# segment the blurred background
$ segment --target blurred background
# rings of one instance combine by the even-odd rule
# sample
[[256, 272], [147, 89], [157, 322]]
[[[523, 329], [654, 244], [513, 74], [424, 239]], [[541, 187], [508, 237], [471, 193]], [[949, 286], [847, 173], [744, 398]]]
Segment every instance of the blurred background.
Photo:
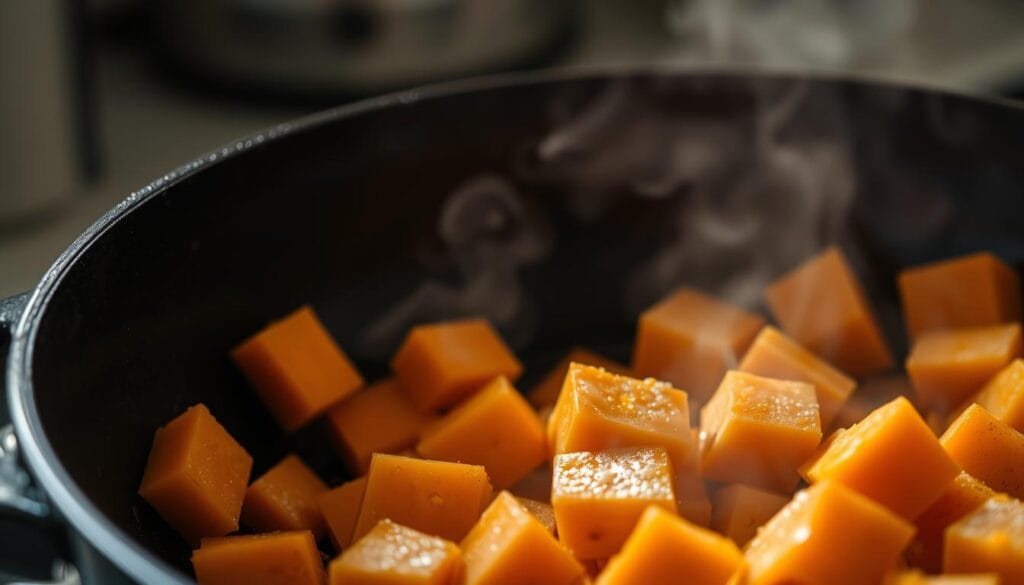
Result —
[[0, 11], [0, 298], [31, 288], [54, 258], [89, 224], [132, 191], [188, 160], [245, 135], [320, 109], [356, 99], [431, 82], [513, 70], [599, 66], [753, 67], [846, 73], [1015, 99], [1024, 95], [1024, 3], [1016, 0], [437, 0], [3, 0]]

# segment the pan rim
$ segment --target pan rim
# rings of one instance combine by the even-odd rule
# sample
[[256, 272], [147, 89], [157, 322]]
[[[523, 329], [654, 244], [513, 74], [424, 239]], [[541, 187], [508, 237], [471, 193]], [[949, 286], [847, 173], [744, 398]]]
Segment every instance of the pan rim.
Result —
[[454, 96], [506, 88], [589, 80], [600, 81], [628, 78], [666, 78], [698, 75], [723, 78], [804, 79], [840, 84], [844, 83], [947, 96], [1006, 109], [1024, 110], [1024, 105], [1009, 99], [978, 95], [868, 75], [718, 66], [623, 65], [569, 68], [497, 74], [441, 83], [387, 94], [332, 108], [265, 129], [208, 152], [165, 174], [130, 194], [87, 228], [58, 256], [31, 292], [23, 312], [13, 329], [5, 375], [8, 405], [24, 458], [34, 477], [62, 518], [109, 561], [133, 580], [154, 585], [187, 585], [194, 582], [152, 552], [144, 548], [107, 518], [81, 490], [57, 456], [44, 430], [35, 399], [32, 371], [34, 350], [40, 322], [50, 301], [60, 289], [62, 281], [77, 261], [107, 232], [144, 204], [160, 196], [177, 184], [208, 168], [279, 139], [344, 119], [368, 113]]

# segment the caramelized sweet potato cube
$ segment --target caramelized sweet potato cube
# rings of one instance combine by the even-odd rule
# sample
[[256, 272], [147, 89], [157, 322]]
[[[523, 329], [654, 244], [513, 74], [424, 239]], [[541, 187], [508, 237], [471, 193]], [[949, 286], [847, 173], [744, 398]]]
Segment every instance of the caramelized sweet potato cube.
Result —
[[643, 380], [617, 375], [598, 368], [572, 363], [569, 368], [560, 397], [548, 424], [548, 436], [556, 454], [581, 451], [600, 451], [608, 448], [657, 445], [665, 447], [676, 466], [682, 466], [692, 450], [692, 436], [689, 431], [688, 394], [665, 383], [650, 378]]
[[830, 247], [770, 284], [765, 293], [768, 306], [782, 328], [798, 342], [848, 374], [861, 376], [882, 372], [893, 367], [893, 359], [862, 286], [841, 251], [835, 247]]
[[241, 515], [242, 523], [258, 532], [310, 530], [317, 539], [323, 537], [328, 530], [316, 502], [317, 497], [328, 490], [327, 485], [295, 455], [289, 455], [251, 484], [246, 492]]
[[284, 430], [293, 431], [304, 425], [353, 392], [364, 384], [363, 378], [321, 323], [311, 308], [304, 306], [286, 317], [271, 324], [236, 347], [230, 355]]
[[390, 378], [372, 385], [352, 395], [328, 411], [327, 420], [338, 449], [351, 472], [362, 474], [366, 472], [373, 453], [397, 453], [414, 445], [421, 432], [435, 418], [417, 410], [396, 379]]
[[997, 573], [1003, 585], [1024, 585], [1024, 502], [1003, 495], [996, 495], [948, 528], [945, 535], [944, 573]]
[[483, 465], [495, 489], [504, 489], [514, 484], [547, 460], [548, 453], [545, 430], [529, 404], [503, 376], [499, 376], [472, 397], [451, 411], [424, 432], [416, 448], [419, 453], [431, 459]]
[[990, 412], [994, 417], [1020, 432], [1024, 432], [1024, 359], [1015, 359], [995, 376], [974, 396], [972, 400]]
[[724, 482], [741, 482], [780, 492], [789, 492], [799, 483], [798, 466], [813, 454], [822, 438], [817, 400], [813, 386], [805, 383], [772, 379], [730, 370], [714, 395], [701, 411], [701, 432], [705, 439], [702, 463], [702, 476]]
[[744, 546], [756, 535], [759, 527], [766, 523], [789, 502], [788, 498], [781, 495], [742, 484], [730, 484], [716, 491], [712, 514], [712, 528], [731, 539], [740, 547]]
[[531, 390], [528, 394], [529, 401], [538, 409], [554, 405], [562, 388], [570, 363], [576, 363], [601, 368], [615, 374], [629, 376], [633, 375], [632, 371], [625, 365], [595, 353], [587, 349], [578, 347], [573, 349], [548, 372]]
[[313, 536], [308, 530], [265, 534], [203, 539], [201, 547], [192, 553], [192, 563], [199, 585], [323, 585], [325, 578], [322, 561]]
[[920, 403], [927, 407], [947, 412], [972, 396], [991, 378], [1022, 353], [1021, 327], [1016, 323], [972, 328], [939, 330], [923, 334], [916, 340], [906, 361], [906, 368]]
[[513, 382], [521, 375], [522, 366], [487, 320], [471, 319], [417, 326], [411, 329], [391, 362], [392, 368], [412, 400], [422, 412], [446, 410], [470, 395], [497, 376], [504, 376]]
[[805, 471], [805, 476], [811, 483], [832, 479], [865, 495], [907, 519], [913, 519], [934, 503], [960, 471], [957, 465], [943, 449], [932, 431], [906, 398], [900, 397], [875, 410], [859, 423], [848, 429], [838, 431], [828, 447]]
[[361, 477], [318, 495], [316, 502], [321, 514], [328, 528], [328, 532], [335, 549], [342, 550], [350, 545], [361, 506], [366, 484], [366, 477]]
[[909, 337], [915, 339], [924, 332], [949, 328], [978, 327], [1019, 320], [1021, 315], [1020, 283], [1015, 271], [990, 253], [977, 253], [907, 269], [899, 273], [898, 282], [902, 307]]
[[586, 452], [566, 453], [555, 456], [552, 490], [552, 501], [560, 540], [580, 559], [604, 559], [617, 552], [627, 538], [643, 512], [650, 505], [660, 506], [674, 513], [676, 509], [672, 467], [666, 451], [660, 447], [609, 449], [596, 453]]
[[1017, 498], [1024, 498], [1024, 435], [1000, 421], [979, 405], [973, 403], [953, 423], [941, 437], [941, 444], [956, 463], [973, 476], [996, 491], [1003, 492]]
[[556, 523], [553, 508], [550, 503], [517, 496], [515, 496], [518, 503], [540, 521], [543, 526], [553, 535], [556, 534]]
[[859, 585], [879, 582], [886, 573], [894, 567], [901, 552], [913, 536], [914, 529], [911, 524], [870, 499], [834, 481], [824, 481], [800, 492], [762, 528], [746, 548], [745, 555], [749, 567], [748, 585], [773, 585], [785, 583], [844, 585]]
[[764, 323], [763, 318], [690, 288], [681, 288], [642, 313], [639, 319], [632, 367], [639, 376], [651, 377], [666, 381], [690, 393], [696, 403], [702, 404], [715, 389], [726, 370], [733, 367]]
[[770, 378], [803, 382], [813, 385], [819, 406], [822, 429], [829, 428], [840, 409], [856, 388], [856, 382], [804, 348], [773, 327], [767, 325], [760, 332], [740, 363], [739, 371]]
[[359, 540], [329, 564], [330, 585], [456, 585], [463, 570], [462, 553], [457, 545], [444, 539], [426, 534], [384, 519]]
[[492, 490], [483, 466], [423, 460], [376, 453], [372, 458], [358, 520], [353, 535], [354, 540], [360, 538], [381, 520], [386, 518], [419, 531], [454, 541], [460, 540], [474, 524], [490, 498]]
[[978, 507], [995, 493], [990, 488], [966, 472], [961, 472], [932, 505], [914, 520], [917, 530], [914, 541], [908, 549], [907, 558], [913, 565], [934, 573], [941, 572], [945, 530], [952, 524]]
[[225, 535], [238, 529], [238, 521], [252, 464], [252, 458], [215, 419], [205, 405], [197, 404], [156, 431], [139, 493], [161, 516], [191, 544], [196, 544], [204, 537]]
[[461, 543], [466, 565], [465, 585], [510, 585], [535, 583], [549, 585], [574, 585], [584, 575], [584, 568], [552, 535], [546, 527], [508, 492], [501, 492], [484, 512], [477, 523]]
[[726, 585], [732, 576], [744, 563], [743, 556], [732, 541], [706, 529], [694, 525], [657, 506], [650, 506], [644, 513], [620, 552], [612, 558], [597, 580], [597, 585], [674, 585], [684, 582], [690, 585]]
[[694, 470], [685, 469], [675, 471], [674, 486], [677, 512], [681, 517], [698, 526], [707, 528], [711, 525], [712, 507], [705, 482]]

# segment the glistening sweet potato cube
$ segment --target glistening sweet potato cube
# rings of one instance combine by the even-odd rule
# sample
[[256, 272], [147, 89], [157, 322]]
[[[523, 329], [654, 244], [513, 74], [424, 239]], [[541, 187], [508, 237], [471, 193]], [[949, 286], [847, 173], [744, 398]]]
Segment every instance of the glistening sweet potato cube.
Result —
[[758, 528], [766, 523], [788, 503], [789, 499], [781, 495], [742, 484], [731, 484], [716, 491], [712, 512], [712, 528], [731, 539], [740, 547], [746, 545], [757, 533]]
[[813, 385], [819, 405], [822, 429], [828, 429], [840, 409], [856, 388], [856, 382], [804, 348], [773, 327], [767, 325], [760, 332], [738, 366], [740, 371], [771, 378], [803, 382]]
[[914, 339], [924, 332], [940, 329], [984, 326], [1019, 320], [1021, 315], [1020, 282], [1015, 271], [990, 253], [977, 253], [908, 269], [900, 273], [898, 280], [902, 307], [909, 337]]
[[336, 549], [341, 550], [347, 547], [352, 541], [353, 532], [358, 519], [366, 484], [366, 478], [362, 477], [345, 483], [340, 486], [323, 493], [317, 497], [317, 505], [324, 520], [327, 525], [330, 538]]
[[596, 581], [596, 585], [674, 585], [684, 582], [688, 585], [725, 585], [744, 562], [743, 556], [733, 542], [711, 531], [694, 525], [656, 506], [651, 506], [646, 510], [620, 552], [611, 559]]
[[330, 585], [455, 585], [463, 567], [461, 551], [457, 545], [439, 537], [428, 535], [385, 519], [381, 521], [367, 534], [330, 563], [329, 568]]
[[350, 470], [360, 474], [367, 471], [372, 453], [397, 453], [414, 445], [420, 433], [435, 418], [417, 410], [401, 387], [397, 379], [391, 378], [376, 383], [352, 395], [328, 411], [327, 420], [337, 447]]
[[1005, 367], [994, 377], [974, 396], [972, 400], [987, 410], [995, 417], [1020, 432], [1024, 432], [1024, 360], [1016, 359]]
[[914, 529], [911, 524], [878, 504], [837, 482], [824, 481], [800, 492], [762, 528], [746, 549], [749, 585], [773, 585], [785, 583], [832, 585], [859, 585], [877, 583], [895, 564], [901, 552], [913, 536]]
[[672, 512], [677, 511], [673, 485], [672, 467], [665, 449], [645, 447], [608, 450], [596, 453], [584, 452], [559, 454], [555, 457], [552, 490], [552, 501], [560, 540], [580, 559], [604, 559], [617, 552], [625, 541], [645, 509], [650, 505], [656, 505]]
[[522, 497], [514, 496], [519, 504], [533, 515], [552, 535], [556, 534], [556, 523], [553, 508], [550, 503], [540, 501]]
[[763, 318], [690, 288], [681, 288], [642, 313], [639, 319], [632, 366], [639, 376], [652, 377], [669, 382], [691, 394], [696, 403], [702, 404], [714, 390], [727, 369], [734, 367], [764, 322]]
[[577, 347], [572, 349], [565, 357], [556, 364], [528, 394], [528, 399], [536, 408], [540, 409], [554, 405], [557, 400], [570, 364], [574, 362], [585, 365], [602, 368], [615, 374], [630, 376], [634, 375], [627, 366], [586, 349]]
[[888, 370], [894, 365], [892, 356], [862, 287], [841, 251], [835, 247], [829, 247], [769, 285], [765, 293], [767, 303], [771, 311], [784, 330], [798, 342], [843, 371], [854, 376], [862, 376]]
[[972, 396], [990, 379], [1014, 359], [1020, 357], [1022, 350], [1021, 328], [1019, 324], [1007, 324], [972, 328], [939, 330], [923, 334], [916, 340], [906, 361], [906, 367], [919, 401], [928, 407], [947, 412]]
[[867, 496], [905, 518], [912, 519], [916, 517], [935, 501], [960, 471], [957, 465], [942, 448], [932, 431], [905, 397], [900, 397], [875, 410], [859, 423], [848, 429], [838, 431], [828, 447], [804, 473], [811, 483], [832, 479]]
[[1002, 585], [1024, 585], [1024, 502], [1002, 495], [996, 495], [947, 529], [945, 537], [944, 571], [948, 573], [995, 573], [1000, 576]]
[[973, 403], [955, 420], [941, 437], [941, 444], [956, 463], [973, 476], [996, 491], [1006, 493], [1017, 498], [1024, 498], [1024, 435], [1000, 421], [979, 405]]
[[907, 558], [913, 565], [934, 573], [941, 572], [945, 530], [952, 524], [978, 507], [995, 494], [990, 488], [966, 472], [961, 472], [933, 504], [914, 520], [917, 530], [914, 540], [907, 552]]
[[790, 492], [799, 482], [798, 468], [816, 449], [822, 438], [817, 400], [812, 386], [805, 383], [772, 379], [730, 370], [726, 375], [715, 394], [701, 411], [701, 431], [706, 441], [701, 465], [703, 477], [724, 482], [741, 482], [779, 492]]
[[156, 431], [139, 493], [176, 530], [193, 546], [204, 537], [225, 535], [238, 529], [238, 521], [252, 465], [252, 458], [215, 419], [205, 405], [197, 404]]
[[295, 455], [289, 455], [252, 483], [247, 489], [241, 515], [242, 523], [258, 532], [310, 530], [317, 539], [323, 537], [328, 530], [316, 502], [317, 497], [328, 490], [327, 485]]
[[520, 584], [573, 585], [584, 575], [584, 567], [553, 536], [549, 530], [508, 492], [501, 492], [481, 516], [479, 521], [461, 543], [466, 565], [465, 585], [516, 585]]
[[446, 409], [459, 402], [496, 377], [502, 375], [514, 382], [521, 373], [523, 367], [488, 321], [472, 319], [412, 327], [390, 364], [409, 396], [422, 412]]
[[304, 425], [365, 384], [362, 377], [342, 350], [323, 326], [311, 308], [304, 306], [282, 319], [271, 324], [236, 347], [230, 355], [283, 429], [293, 431]]
[[371, 461], [359, 516], [353, 535], [354, 540], [360, 538], [381, 520], [385, 518], [422, 532], [455, 541], [461, 540], [476, 521], [493, 493], [483, 466], [423, 460], [384, 454], [375, 454]]
[[472, 397], [454, 409], [425, 431], [416, 448], [417, 452], [430, 459], [483, 465], [495, 489], [504, 489], [514, 484], [548, 459], [548, 452], [545, 431], [539, 419], [529, 404], [503, 376], [499, 376]]
[[265, 534], [203, 539], [201, 547], [192, 553], [192, 563], [199, 585], [324, 585], [325, 577], [322, 562], [313, 536], [308, 530]]
[[672, 387], [667, 383], [648, 378], [643, 380], [617, 375], [598, 368], [572, 363], [569, 368], [559, 400], [548, 423], [548, 436], [556, 453], [584, 451], [600, 451], [608, 448], [657, 445], [664, 446], [676, 466], [682, 466], [690, 454], [692, 439], [689, 429], [688, 394]]

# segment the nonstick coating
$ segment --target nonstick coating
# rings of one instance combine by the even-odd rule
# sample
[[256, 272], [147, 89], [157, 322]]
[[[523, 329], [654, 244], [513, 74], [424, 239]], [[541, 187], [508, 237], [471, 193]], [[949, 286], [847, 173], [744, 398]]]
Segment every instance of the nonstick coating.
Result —
[[[107, 219], [40, 285], [18, 343], [26, 343], [12, 367], [26, 423], [19, 425], [23, 441], [48, 441], [57, 461], [33, 461], [33, 468], [64, 469], [92, 504], [122, 532], [187, 576], [189, 550], [136, 494], [154, 429], [196, 402], [204, 402], [254, 457], [257, 475], [291, 448], [303, 453], [332, 482], [345, 477], [318, 426], [286, 439], [227, 358], [227, 350], [268, 321], [309, 302], [370, 379], [385, 375], [390, 338], [368, 348], [363, 336], [368, 327], [428, 277], [457, 288], [466, 269], [451, 253], [452, 237], [438, 233], [439, 212], [452, 191], [481, 174], [504, 177], [519, 191], [524, 214], [537, 223], [541, 242], [526, 260], [496, 255], [483, 261], [522, 263], [510, 272], [522, 287], [530, 325], [506, 327], [529, 372], [524, 388], [567, 348], [579, 343], [627, 360], [639, 303], [684, 282], [717, 292], [724, 286], [714, 270], [685, 272], [631, 297], [627, 278], [677, 236], [679, 207], [695, 194], [685, 184], [659, 197], [639, 197], [613, 177], [599, 189], [606, 205], [600, 213], [580, 213], [569, 198], [580, 196], [572, 180], [536, 172], [537, 143], [612, 92], [625, 92], [627, 107], [661, 116], [736, 122], [741, 141], [755, 140], [758, 97], [798, 85], [807, 93], [794, 118], [810, 115], [819, 104], [838, 111], [856, 183], [853, 202], [837, 226], [796, 225], [777, 213], [770, 229], [781, 237], [792, 230], [808, 230], [813, 248], [839, 241], [855, 260], [897, 350], [903, 351], [892, 277], [901, 266], [972, 250], [992, 249], [1016, 265], [1024, 256], [1024, 217], [1020, 206], [1024, 177], [1024, 117], [1018, 109], [1003, 104], [882, 85], [835, 80], [696, 73], [514, 77], [404, 95], [364, 107], [338, 111], [235, 148], [141, 194]], [[414, 318], [458, 316], [459, 311], [443, 308]], [[683, 254], [703, 254], [699, 245]]]

